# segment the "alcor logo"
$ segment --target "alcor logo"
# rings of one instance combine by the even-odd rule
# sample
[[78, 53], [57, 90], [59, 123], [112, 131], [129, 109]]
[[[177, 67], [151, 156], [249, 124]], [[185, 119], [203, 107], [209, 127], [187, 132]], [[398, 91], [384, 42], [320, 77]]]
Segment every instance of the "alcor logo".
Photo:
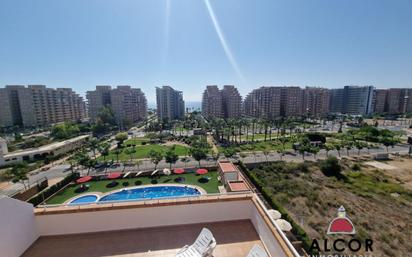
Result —
[[[372, 239], [368, 239], [360, 240], [353, 237], [346, 238], [346, 239], [337, 237], [339, 238], [334, 237], [321, 240], [314, 239], [310, 247], [309, 251], [318, 253], [310, 255], [312, 257], [317, 257], [330, 256], [335, 257], [334, 253], [343, 253], [338, 256], [343, 257], [372, 257], [372, 253], [373, 251], [372, 247], [373, 243]], [[355, 235], [356, 231], [354, 226], [351, 220], [347, 217], [345, 208], [342, 205], [338, 210], [338, 215], [329, 224], [327, 231], [327, 235]], [[363, 255], [359, 255], [358, 252], [362, 250], [365, 254]]]
[[330, 222], [327, 232], [327, 234], [331, 235], [332, 234], [356, 234], [356, 231], [352, 222], [346, 215], [346, 211], [344, 207], [342, 205], [338, 210], [338, 216]]

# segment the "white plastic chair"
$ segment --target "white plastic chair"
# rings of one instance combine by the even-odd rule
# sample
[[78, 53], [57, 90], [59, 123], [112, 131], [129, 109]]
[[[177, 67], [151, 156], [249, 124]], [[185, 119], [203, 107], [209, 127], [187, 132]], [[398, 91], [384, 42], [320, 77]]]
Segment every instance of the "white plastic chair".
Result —
[[269, 256], [264, 249], [263, 249], [258, 245], [254, 245], [247, 256], [248, 257], [269, 257]]
[[182, 248], [175, 256], [176, 257], [200, 257], [211, 256], [213, 251], [217, 244], [215, 238], [214, 238], [212, 233], [209, 229], [205, 228], [204, 227], [194, 243], [192, 245], [188, 246], [187, 245]]

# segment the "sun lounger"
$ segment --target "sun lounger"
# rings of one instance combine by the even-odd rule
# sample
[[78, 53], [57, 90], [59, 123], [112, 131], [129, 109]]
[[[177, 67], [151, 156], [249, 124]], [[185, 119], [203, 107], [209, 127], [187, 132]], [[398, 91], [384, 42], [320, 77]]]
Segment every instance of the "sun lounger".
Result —
[[211, 232], [211, 231], [204, 227], [194, 243], [192, 245], [183, 247], [175, 256], [176, 257], [200, 257], [211, 256], [213, 251], [216, 246], [216, 241]]
[[140, 171], [134, 176], [137, 177], [143, 173], [143, 171]]
[[263, 249], [258, 245], [254, 245], [247, 256], [248, 257], [269, 257], [269, 256], [264, 249]]
[[122, 177], [125, 178], [132, 172], [128, 172]]
[[159, 170], [157, 169], [155, 170], [151, 173], [151, 176], [153, 176], [157, 173], [158, 173]]

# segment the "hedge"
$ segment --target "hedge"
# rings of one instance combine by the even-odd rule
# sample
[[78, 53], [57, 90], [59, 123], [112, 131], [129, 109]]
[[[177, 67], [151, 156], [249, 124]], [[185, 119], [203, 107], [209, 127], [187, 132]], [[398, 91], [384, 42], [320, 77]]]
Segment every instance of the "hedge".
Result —
[[302, 241], [302, 245], [305, 250], [308, 254], [316, 254], [312, 251], [311, 253], [310, 248], [313, 241], [308, 237], [307, 233], [303, 230], [301, 226], [299, 225], [291, 218], [286, 209], [274, 199], [273, 198], [266, 188], [262, 187], [262, 184], [255, 174], [251, 173], [247, 167], [240, 160], [239, 165], [242, 169], [246, 175], [254, 185], [262, 194], [262, 195], [269, 205], [274, 209], [275, 209], [281, 213], [283, 219], [287, 220], [292, 226], [292, 230], [291, 232], [295, 235], [298, 240]]
[[53, 195], [54, 194], [73, 181], [79, 178], [80, 174], [76, 172], [77, 173], [72, 173], [67, 176], [61, 181], [41, 192], [37, 194], [28, 200], [28, 202], [34, 205], [35, 207], [40, 204], [46, 199]]

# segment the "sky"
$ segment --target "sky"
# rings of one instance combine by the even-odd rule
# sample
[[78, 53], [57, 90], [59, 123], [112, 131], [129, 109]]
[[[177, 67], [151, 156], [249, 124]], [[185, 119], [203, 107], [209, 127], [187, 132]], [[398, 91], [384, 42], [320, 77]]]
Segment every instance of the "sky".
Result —
[[168, 0], [0, 0], [0, 87], [10, 84], [42, 84], [52, 87], [71, 87], [81, 95], [99, 85], [129, 85], [143, 89], [150, 102], [155, 100], [155, 86], [168, 85], [184, 92], [185, 101], [199, 101], [206, 85], [236, 85], [243, 96], [256, 87], [274, 85], [319, 86], [334, 88], [352, 84], [363, 85], [373, 85], [378, 88], [399, 87], [412, 87], [412, 0]]

